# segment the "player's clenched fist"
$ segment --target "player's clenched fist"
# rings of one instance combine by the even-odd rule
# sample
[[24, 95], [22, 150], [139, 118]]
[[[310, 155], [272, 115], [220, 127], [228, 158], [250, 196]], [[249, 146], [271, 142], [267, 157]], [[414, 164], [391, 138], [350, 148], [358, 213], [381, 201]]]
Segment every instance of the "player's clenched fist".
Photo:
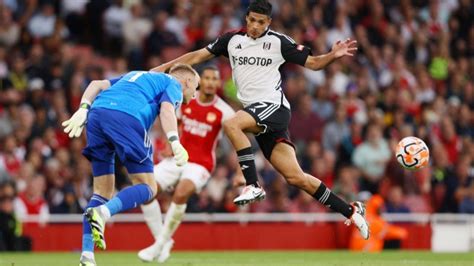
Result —
[[64, 132], [69, 135], [70, 138], [77, 137], [79, 137], [81, 134], [87, 119], [88, 108], [89, 107], [82, 104], [81, 105], [81, 106], [73, 115], [70, 119], [63, 122], [62, 125], [64, 127]]
[[186, 150], [179, 141], [174, 141], [170, 143], [172, 144], [171, 145], [174, 156], [175, 162], [176, 160], [176, 165], [181, 166], [182, 166], [187, 163], [187, 162], [189, 158], [188, 153]]

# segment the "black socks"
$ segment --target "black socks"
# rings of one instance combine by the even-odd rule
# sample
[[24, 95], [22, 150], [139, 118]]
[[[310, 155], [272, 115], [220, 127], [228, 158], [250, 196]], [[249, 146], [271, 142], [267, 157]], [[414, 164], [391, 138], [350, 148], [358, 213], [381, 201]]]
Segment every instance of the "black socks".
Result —
[[322, 182], [313, 196], [313, 197], [321, 203], [326, 206], [333, 210], [342, 214], [347, 218], [351, 217], [353, 213], [353, 206], [350, 205], [333, 193], [332, 193], [330, 189], [326, 187]]
[[259, 187], [257, 174], [255, 163], [255, 158], [251, 147], [248, 147], [237, 151], [238, 159], [241, 169], [246, 180], [246, 185], [253, 185], [257, 187]]

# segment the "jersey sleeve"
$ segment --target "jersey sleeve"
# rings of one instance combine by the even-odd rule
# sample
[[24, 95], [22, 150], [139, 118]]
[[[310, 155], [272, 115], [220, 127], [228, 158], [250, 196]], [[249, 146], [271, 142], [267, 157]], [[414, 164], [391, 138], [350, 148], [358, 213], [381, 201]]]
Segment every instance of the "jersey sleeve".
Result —
[[221, 123], [231, 118], [235, 113], [235, 112], [224, 100], [220, 99], [219, 99], [216, 105], [216, 106], [222, 113], [222, 119]]
[[174, 106], [175, 110], [181, 105], [183, 98], [182, 92], [181, 90], [181, 86], [177, 81], [173, 80], [172, 80], [161, 95], [161, 96], [158, 100], [159, 105], [163, 102], [168, 102], [172, 104]]
[[111, 86], [118, 82], [123, 76], [124, 75], [117, 77], [116, 77], [109, 79], [109, 81], [111, 85]]
[[234, 34], [234, 32], [227, 32], [219, 37], [213, 42], [209, 44], [206, 48], [208, 51], [216, 56], [218, 56], [222, 55], [226, 57], [229, 57], [227, 48], [230, 40]]
[[303, 45], [298, 44], [293, 40], [289, 37], [285, 35], [284, 35], [279, 36], [279, 37], [281, 41], [281, 52], [284, 59], [288, 62], [294, 63], [299, 65], [304, 66], [308, 57], [308, 56], [312, 54], [310, 48]]

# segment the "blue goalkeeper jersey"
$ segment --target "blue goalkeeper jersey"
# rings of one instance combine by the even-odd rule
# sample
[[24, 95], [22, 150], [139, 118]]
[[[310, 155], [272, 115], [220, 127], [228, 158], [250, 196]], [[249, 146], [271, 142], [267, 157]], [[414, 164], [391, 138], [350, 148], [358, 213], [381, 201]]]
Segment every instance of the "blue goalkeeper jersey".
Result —
[[182, 102], [183, 98], [181, 84], [173, 77], [167, 74], [163, 73], [143, 71], [132, 71], [118, 78], [110, 80], [112, 86], [98, 94], [93, 103], [91, 108], [102, 108], [120, 111], [129, 114], [138, 119], [146, 130], [150, 128], [160, 111], [160, 106], [162, 102], [170, 102], [176, 110]]

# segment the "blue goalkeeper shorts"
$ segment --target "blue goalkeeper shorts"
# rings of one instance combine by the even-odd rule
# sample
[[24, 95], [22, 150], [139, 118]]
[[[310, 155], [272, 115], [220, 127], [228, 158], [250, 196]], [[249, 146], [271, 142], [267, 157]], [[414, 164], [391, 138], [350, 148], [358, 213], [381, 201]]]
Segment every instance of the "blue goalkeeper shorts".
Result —
[[115, 154], [127, 169], [129, 174], [140, 173], [153, 173], [152, 151], [152, 146], [147, 131], [136, 118], [126, 113], [119, 111], [102, 108], [94, 108], [90, 110], [86, 127], [87, 139], [87, 145], [82, 152], [85, 157], [91, 161], [93, 173], [94, 177], [114, 173]]

